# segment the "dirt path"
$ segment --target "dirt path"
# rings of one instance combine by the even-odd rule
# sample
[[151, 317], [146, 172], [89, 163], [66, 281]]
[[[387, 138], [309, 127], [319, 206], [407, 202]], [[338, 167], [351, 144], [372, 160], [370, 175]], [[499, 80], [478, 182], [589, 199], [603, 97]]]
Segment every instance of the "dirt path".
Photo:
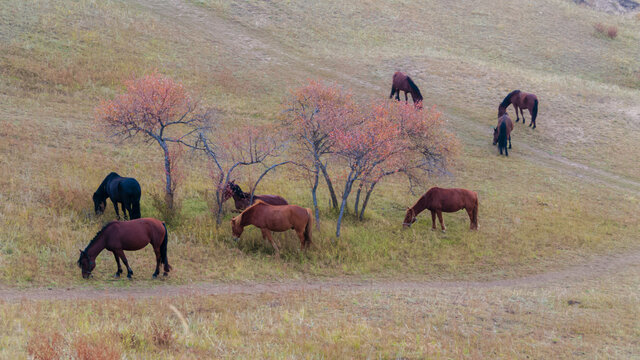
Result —
[[293, 281], [240, 284], [208, 283], [189, 285], [142, 287], [98, 289], [74, 288], [44, 288], [24, 290], [8, 289], [0, 289], [0, 301], [14, 302], [24, 300], [40, 301], [45, 300], [127, 299], [132, 298], [189, 296], [198, 295], [281, 293], [296, 291], [321, 291], [325, 290], [344, 291], [397, 291], [417, 289], [453, 289], [476, 288], [544, 288], [555, 286], [565, 286], [584, 281], [592, 280], [640, 265], [640, 250], [636, 250], [623, 254], [600, 256], [586, 263], [571, 266], [563, 270], [544, 273], [520, 278], [485, 281], [407, 281], [395, 280], [371, 281], [336, 278], [319, 281]]

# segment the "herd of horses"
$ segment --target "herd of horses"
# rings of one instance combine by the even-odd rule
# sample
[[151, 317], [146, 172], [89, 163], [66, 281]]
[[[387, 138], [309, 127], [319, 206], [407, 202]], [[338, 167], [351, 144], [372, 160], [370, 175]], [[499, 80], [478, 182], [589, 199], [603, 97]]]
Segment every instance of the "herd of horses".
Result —
[[[124, 251], [132, 251], [139, 250], [151, 243], [156, 259], [156, 265], [153, 278], [158, 276], [161, 264], [166, 277], [172, 268], [168, 263], [167, 252], [168, 233], [165, 223], [153, 218], [141, 218], [140, 206], [141, 188], [136, 179], [123, 177], [113, 172], [106, 176], [93, 195], [94, 211], [98, 215], [105, 211], [108, 197], [112, 202], [118, 221], [109, 222], [97, 233], [84, 250], [80, 250], [80, 256], [77, 263], [81, 270], [83, 278], [90, 278], [98, 255], [105, 249], [113, 253], [118, 267], [114, 277], [120, 277], [122, 270], [120, 259], [127, 268], [127, 277], [131, 279], [133, 272], [127, 261]], [[235, 182], [231, 180], [223, 193], [223, 202], [233, 198], [236, 211], [241, 213], [231, 219], [231, 227], [234, 240], [238, 241], [246, 226], [253, 225], [261, 230], [263, 238], [269, 241], [274, 249], [276, 258], [280, 255], [279, 245], [274, 241], [271, 232], [295, 231], [300, 240], [301, 249], [306, 250], [311, 246], [313, 217], [311, 209], [289, 204], [286, 199], [278, 195], [252, 195], [243, 191]], [[447, 231], [441, 214], [466, 210], [470, 220], [470, 230], [478, 230], [478, 193], [466, 189], [432, 187], [411, 207], [407, 208], [402, 227], [409, 227], [415, 222], [418, 215], [425, 210], [430, 210], [432, 218], [432, 230], [436, 230], [436, 215], [443, 232]], [[511, 133], [515, 125], [507, 113], [508, 106], [513, 105], [516, 112], [516, 124], [520, 120], [519, 111], [525, 125], [523, 109], [527, 109], [531, 117], [529, 126], [535, 129], [538, 106], [538, 100], [536, 95], [517, 90], [508, 94], [500, 104], [498, 110], [498, 125], [494, 128], [493, 145], [498, 145], [500, 155], [504, 152], [507, 157], [511, 145]], [[397, 72], [393, 75], [390, 99], [396, 94], [396, 100], [400, 101], [400, 91], [404, 91], [406, 103], [410, 93], [415, 106], [418, 110], [422, 109], [423, 97], [415, 83], [405, 73]], [[129, 221], [121, 221], [118, 204], [120, 204], [124, 219]]]

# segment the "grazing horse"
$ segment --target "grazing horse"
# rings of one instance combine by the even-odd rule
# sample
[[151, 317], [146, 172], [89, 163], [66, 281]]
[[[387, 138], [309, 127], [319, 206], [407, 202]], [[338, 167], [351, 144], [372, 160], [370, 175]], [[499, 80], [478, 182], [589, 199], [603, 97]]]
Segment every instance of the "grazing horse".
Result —
[[[227, 200], [231, 197], [233, 197], [236, 209], [240, 212], [243, 211], [250, 206], [251, 193], [244, 193], [239, 186], [232, 181], [228, 185], [223, 198], [223, 202]], [[270, 205], [288, 205], [288, 203], [283, 197], [276, 195], [254, 195], [253, 200], [254, 204], [258, 199]]]
[[511, 138], [510, 134], [513, 129], [514, 125], [512, 120], [506, 113], [498, 119], [498, 125], [494, 129], [493, 141], [493, 145], [498, 144], [500, 155], [502, 155], [503, 148], [506, 156], [508, 156], [507, 143], [507, 139], [509, 144], [508, 148], [511, 149]]
[[536, 120], [538, 109], [538, 100], [536, 95], [518, 90], [514, 90], [506, 96], [499, 106], [498, 117], [500, 117], [507, 112], [506, 111], [509, 105], [513, 104], [517, 116], [516, 123], [519, 122], [518, 108], [522, 116], [523, 124], [526, 124], [522, 108], [527, 108], [531, 116], [531, 120], [529, 126], [533, 126], [534, 130], [536, 127]]
[[117, 265], [117, 271], [114, 276], [118, 278], [122, 272], [120, 262], [120, 258], [128, 269], [127, 277], [131, 278], [133, 274], [123, 251], [131, 251], [140, 250], [150, 243], [153, 247], [156, 259], [156, 268], [152, 278], [156, 278], [159, 273], [160, 263], [164, 264], [164, 271], [163, 275], [167, 276], [172, 267], [169, 265], [167, 257], [167, 245], [168, 239], [166, 225], [162, 222], [156, 219], [150, 218], [142, 218], [129, 221], [113, 221], [104, 226], [95, 236], [90, 242], [84, 250], [80, 250], [80, 257], [77, 263], [82, 270], [82, 275], [85, 279], [90, 277], [92, 272], [95, 267], [95, 260], [99, 253], [104, 249], [113, 252]]
[[127, 211], [129, 215], [128, 219], [137, 219], [141, 217], [140, 210], [140, 205], [141, 189], [137, 180], [133, 178], [128, 178], [122, 177], [114, 172], [107, 175], [93, 195], [94, 209], [96, 214], [100, 214], [104, 212], [106, 207], [106, 199], [110, 198], [112, 202], [118, 219], [120, 219], [118, 207], [118, 203], [121, 203], [124, 218], [127, 219]]
[[400, 91], [405, 91], [405, 102], [408, 102], [408, 98], [407, 94], [410, 93], [412, 97], [413, 101], [415, 105], [418, 109], [422, 109], [423, 105], [422, 104], [423, 98], [418, 88], [415, 84], [410, 77], [403, 73], [398, 71], [394, 73], [392, 82], [392, 86], [391, 93], [389, 99], [396, 95], [396, 100], [400, 101]]
[[311, 209], [301, 207], [294, 205], [289, 205], [273, 206], [259, 200], [243, 212], [231, 220], [232, 232], [235, 240], [238, 241], [242, 233], [245, 226], [253, 225], [261, 229], [262, 235], [264, 239], [268, 239], [274, 248], [276, 257], [280, 256], [279, 249], [271, 235], [271, 231], [282, 232], [292, 229], [296, 231], [301, 243], [301, 249], [306, 249], [311, 245], [312, 237], [312, 221], [313, 217]]
[[469, 190], [457, 188], [446, 189], [446, 188], [433, 187], [426, 192], [416, 203], [413, 207], [407, 209], [403, 225], [405, 227], [411, 226], [416, 220], [417, 215], [426, 209], [431, 210], [432, 220], [432, 230], [436, 229], [435, 218], [437, 214], [441, 226], [442, 232], [446, 231], [442, 216], [442, 212], [456, 212], [462, 209], [466, 210], [470, 219], [470, 229], [474, 230], [478, 229], [478, 197], [477, 193]]

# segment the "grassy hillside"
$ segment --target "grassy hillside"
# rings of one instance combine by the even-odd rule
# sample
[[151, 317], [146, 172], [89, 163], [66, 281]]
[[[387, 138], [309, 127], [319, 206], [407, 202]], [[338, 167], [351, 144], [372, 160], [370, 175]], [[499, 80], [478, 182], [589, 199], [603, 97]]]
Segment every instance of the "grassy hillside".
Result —
[[[216, 228], [206, 205], [205, 194], [211, 187], [205, 164], [192, 158], [186, 184], [178, 192], [184, 208], [181, 220], [170, 230], [169, 258], [176, 270], [168, 282], [345, 275], [474, 278], [530, 272], [596, 253], [621, 250], [632, 245], [640, 225], [640, 171], [636, 163], [640, 151], [639, 38], [640, 23], [633, 18], [608, 16], [560, 0], [528, 1], [476, 1], [472, 8], [443, 1], [408, 2], [338, 1], [261, 2], [188, 1], [35, 1], [16, 4], [5, 0], [0, 2], [0, 128], [0, 239], [0, 283], [11, 286], [82, 284], [76, 264], [78, 247], [82, 249], [104, 222], [115, 218], [111, 207], [98, 219], [92, 213], [91, 195], [109, 170], [138, 178], [144, 189], [142, 215], [157, 216], [149, 194], [161, 190], [159, 149], [136, 141], [121, 143], [107, 136], [94, 124], [93, 108], [98, 100], [119, 93], [124, 79], [156, 69], [185, 83], [205, 104], [216, 108], [227, 125], [275, 121], [281, 99], [309, 77], [331, 80], [354, 91], [361, 102], [388, 96], [392, 72], [399, 69], [409, 73], [420, 87], [427, 103], [443, 110], [449, 124], [463, 144], [463, 152], [450, 178], [430, 178], [429, 185], [467, 187], [480, 193], [480, 230], [470, 234], [465, 213], [445, 214], [448, 234], [432, 233], [427, 215], [406, 232], [400, 226], [405, 208], [417, 200], [399, 179], [380, 184], [364, 224], [347, 217], [341, 240], [332, 239], [336, 216], [329, 211], [327, 194], [322, 189], [322, 231], [314, 234], [317, 247], [307, 256], [299, 254], [293, 233], [280, 236], [286, 250], [281, 261], [273, 260], [257, 229], [247, 230], [239, 247], [231, 242], [227, 216], [223, 228]], [[499, 101], [513, 88], [537, 93], [541, 103], [536, 131], [517, 124], [512, 137], [514, 147], [509, 159], [498, 157], [490, 142]], [[281, 194], [293, 203], [310, 206], [308, 184], [281, 170], [261, 184], [260, 192]], [[147, 282], [153, 269], [150, 249], [128, 255], [138, 279]], [[111, 255], [100, 255], [95, 274], [100, 283], [116, 270]], [[613, 40], [596, 35], [592, 26], [596, 21], [619, 26], [619, 36]]]

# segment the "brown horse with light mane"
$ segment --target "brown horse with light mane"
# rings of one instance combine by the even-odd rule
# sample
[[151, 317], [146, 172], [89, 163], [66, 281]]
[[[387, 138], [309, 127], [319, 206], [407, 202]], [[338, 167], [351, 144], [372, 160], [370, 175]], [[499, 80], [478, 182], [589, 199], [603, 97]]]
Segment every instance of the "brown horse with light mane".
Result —
[[522, 116], [523, 124], [526, 124], [522, 108], [526, 108], [529, 112], [531, 116], [531, 120], [529, 126], [533, 126], [534, 130], [536, 127], [536, 120], [538, 109], [538, 100], [536, 95], [518, 90], [514, 90], [506, 96], [499, 106], [498, 116], [499, 118], [506, 113], [506, 111], [509, 105], [513, 104], [517, 116], [516, 123], [519, 122], [518, 109]]
[[499, 118], [497, 127], [494, 128], [493, 145], [499, 144], [498, 145], [501, 156], [504, 148], [506, 156], [508, 156], [507, 139], [509, 144], [508, 148], [511, 149], [511, 137], [510, 135], [513, 129], [514, 124], [511, 118], [506, 113]]
[[398, 71], [394, 73], [392, 80], [392, 86], [391, 93], [389, 99], [396, 95], [396, 100], [400, 101], [400, 91], [405, 91], [405, 102], [408, 102], [408, 93], [410, 93], [417, 109], [422, 109], [423, 105], [422, 104], [423, 98], [418, 88], [415, 84], [410, 77], [403, 73]]
[[115, 277], [119, 277], [122, 272], [120, 262], [120, 258], [128, 269], [127, 277], [131, 278], [133, 274], [123, 251], [131, 251], [140, 250], [150, 243], [153, 247], [156, 259], [156, 268], [152, 278], [156, 278], [159, 273], [160, 263], [164, 264], [164, 276], [167, 276], [172, 267], [168, 264], [167, 253], [167, 248], [168, 236], [166, 227], [164, 223], [156, 219], [150, 218], [142, 218], [128, 221], [114, 221], [107, 224], [97, 233], [84, 250], [80, 250], [80, 256], [77, 262], [82, 271], [83, 278], [89, 278], [96, 265], [95, 260], [102, 250], [107, 249], [113, 253], [117, 264], [117, 270]]
[[258, 200], [251, 206], [231, 220], [232, 232], [235, 240], [237, 241], [241, 235], [245, 226], [253, 225], [261, 229], [263, 238], [268, 239], [274, 248], [276, 257], [280, 256], [279, 249], [271, 235], [271, 231], [282, 232], [292, 229], [295, 230], [300, 240], [302, 250], [311, 246], [312, 236], [312, 214], [311, 209], [301, 207], [294, 205], [284, 205], [274, 206]]
[[478, 227], [478, 197], [477, 193], [469, 190], [458, 188], [445, 189], [445, 188], [433, 187], [426, 192], [416, 203], [413, 207], [408, 208], [406, 214], [403, 224], [404, 227], [410, 227], [416, 220], [417, 215], [426, 209], [431, 211], [432, 219], [432, 230], [436, 229], [435, 219], [437, 214], [443, 232], [447, 231], [446, 230], [441, 212], [456, 212], [462, 209], [466, 210], [470, 218], [470, 229], [475, 231]]

